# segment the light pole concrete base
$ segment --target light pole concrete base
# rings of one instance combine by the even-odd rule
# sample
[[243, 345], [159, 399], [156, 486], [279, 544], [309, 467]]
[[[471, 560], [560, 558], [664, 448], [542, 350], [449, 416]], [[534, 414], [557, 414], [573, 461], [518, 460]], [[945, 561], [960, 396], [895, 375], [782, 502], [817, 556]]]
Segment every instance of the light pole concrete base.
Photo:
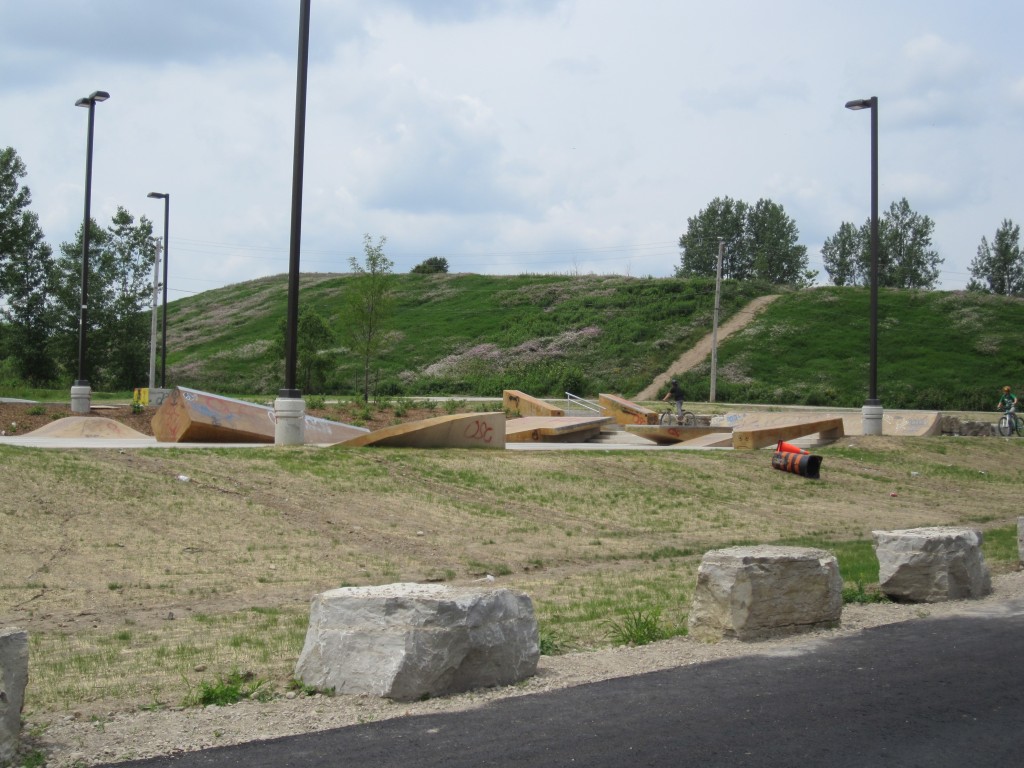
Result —
[[160, 406], [167, 397], [168, 397], [172, 390], [168, 388], [149, 388], [149, 397], [148, 404], [151, 406]]
[[70, 392], [71, 406], [72, 413], [79, 414], [89, 414], [91, 406], [91, 386], [87, 385], [73, 385]]
[[304, 445], [304, 433], [305, 401], [301, 398], [285, 398], [279, 397], [274, 401], [275, 419], [275, 445]]
[[871, 405], [865, 404], [862, 408], [863, 435], [867, 436], [872, 435], [882, 435], [883, 431], [882, 427], [883, 409], [882, 405]]

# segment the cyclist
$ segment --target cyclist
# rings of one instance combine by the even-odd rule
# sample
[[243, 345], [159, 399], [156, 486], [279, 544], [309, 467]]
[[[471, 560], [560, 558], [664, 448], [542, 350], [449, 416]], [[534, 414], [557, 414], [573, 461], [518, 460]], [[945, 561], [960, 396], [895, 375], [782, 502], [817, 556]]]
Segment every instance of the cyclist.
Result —
[[1002, 394], [997, 405], [996, 410], [1011, 414], [1015, 414], [1018, 400], [1016, 396], [1011, 391], [1009, 386], [1002, 387]]
[[675, 402], [676, 414], [678, 422], [682, 424], [683, 418], [683, 408], [684, 394], [676, 379], [672, 379], [670, 388], [661, 401], [667, 401], [671, 398]]

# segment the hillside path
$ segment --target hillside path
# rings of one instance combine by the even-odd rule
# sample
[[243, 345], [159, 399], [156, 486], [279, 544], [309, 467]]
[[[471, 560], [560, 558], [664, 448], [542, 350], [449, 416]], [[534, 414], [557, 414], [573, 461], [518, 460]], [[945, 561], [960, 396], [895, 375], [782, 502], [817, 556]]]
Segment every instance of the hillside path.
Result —
[[[712, 348], [712, 333], [708, 333], [703, 339], [677, 359], [665, 372], [657, 376], [653, 382], [635, 396], [635, 400], [653, 400], [657, 398], [659, 390], [675, 375], [683, 373], [699, 364], [710, 355]], [[747, 325], [772, 302], [780, 296], [776, 294], [757, 297], [737, 312], [727, 321], [718, 328], [718, 339], [719, 343]]]

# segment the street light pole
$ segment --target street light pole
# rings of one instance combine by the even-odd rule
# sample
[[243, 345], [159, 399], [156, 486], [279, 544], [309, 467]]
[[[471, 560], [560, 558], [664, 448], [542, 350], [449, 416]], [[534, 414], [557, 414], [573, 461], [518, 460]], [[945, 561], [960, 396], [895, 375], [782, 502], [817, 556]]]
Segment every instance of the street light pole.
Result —
[[862, 409], [863, 421], [863, 435], [881, 435], [883, 409], [877, 392], [878, 368], [878, 310], [879, 254], [880, 249], [879, 236], [878, 194], [878, 98], [873, 96], [868, 99], [853, 100], [846, 103], [846, 108], [853, 110], [869, 109], [871, 114], [871, 200], [870, 243], [871, 254], [870, 277], [870, 331], [869, 386], [868, 397]]
[[275, 445], [291, 445], [304, 443], [305, 404], [296, 383], [297, 375], [297, 361], [300, 259], [305, 123], [311, 0], [300, 0], [300, 7], [294, 140], [288, 296], [286, 318], [285, 359], [285, 382], [275, 401]]
[[170, 194], [166, 193], [151, 192], [146, 197], [164, 200], [164, 226], [163, 249], [162, 326], [161, 355], [161, 378], [160, 389], [166, 389], [167, 318], [168, 264], [169, 208]]
[[88, 289], [91, 212], [91, 193], [95, 104], [109, 99], [109, 93], [102, 91], [95, 91], [88, 96], [76, 100], [76, 106], [88, 108], [88, 120], [84, 209], [82, 265], [81, 274], [81, 302], [80, 307], [77, 379], [71, 389], [71, 409], [73, 413], [88, 413], [90, 409], [91, 391], [90, 384], [86, 377], [86, 342], [88, 315]]

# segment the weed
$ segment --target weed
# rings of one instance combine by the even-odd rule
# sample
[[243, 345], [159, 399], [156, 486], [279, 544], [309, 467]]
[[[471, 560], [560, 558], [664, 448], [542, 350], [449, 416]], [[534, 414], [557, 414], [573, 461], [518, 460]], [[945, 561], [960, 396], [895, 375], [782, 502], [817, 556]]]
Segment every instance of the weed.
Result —
[[330, 697], [335, 695], [335, 688], [319, 688], [315, 686], [307, 684], [301, 680], [296, 678], [292, 678], [287, 685], [287, 690], [292, 691], [305, 696], [313, 696], [318, 694]]
[[306, 408], [310, 410], [321, 410], [325, 408], [326, 402], [325, 398], [320, 395], [306, 395], [305, 400]]
[[24, 754], [19, 757], [19, 764], [21, 768], [44, 768], [47, 764], [47, 756], [42, 750], [34, 749]]
[[890, 602], [890, 599], [883, 593], [876, 589], [869, 591], [865, 589], [864, 584], [858, 581], [853, 587], [844, 587], [842, 591], [843, 604], [859, 604], [882, 603]]
[[36, 405], [38, 406], [33, 406], [27, 409], [26, 413], [29, 415], [36, 416], [45, 415], [46, 411], [45, 407], [40, 405]]
[[541, 627], [539, 630], [539, 647], [541, 655], [550, 656], [558, 655], [564, 652], [564, 644], [559, 635], [549, 628]]
[[619, 620], [609, 620], [604, 623], [610, 641], [616, 645], [644, 645], [664, 638], [668, 635], [661, 626], [661, 608], [644, 609], [640, 608], [632, 608]]
[[272, 696], [272, 692], [266, 687], [266, 681], [257, 679], [253, 673], [232, 670], [229, 674], [213, 682], [201, 681], [197, 691], [190, 690], [184, 701], [182, 706], [224, 706], [236, 703], [244, 699], [251, 698], [263, 700]]

